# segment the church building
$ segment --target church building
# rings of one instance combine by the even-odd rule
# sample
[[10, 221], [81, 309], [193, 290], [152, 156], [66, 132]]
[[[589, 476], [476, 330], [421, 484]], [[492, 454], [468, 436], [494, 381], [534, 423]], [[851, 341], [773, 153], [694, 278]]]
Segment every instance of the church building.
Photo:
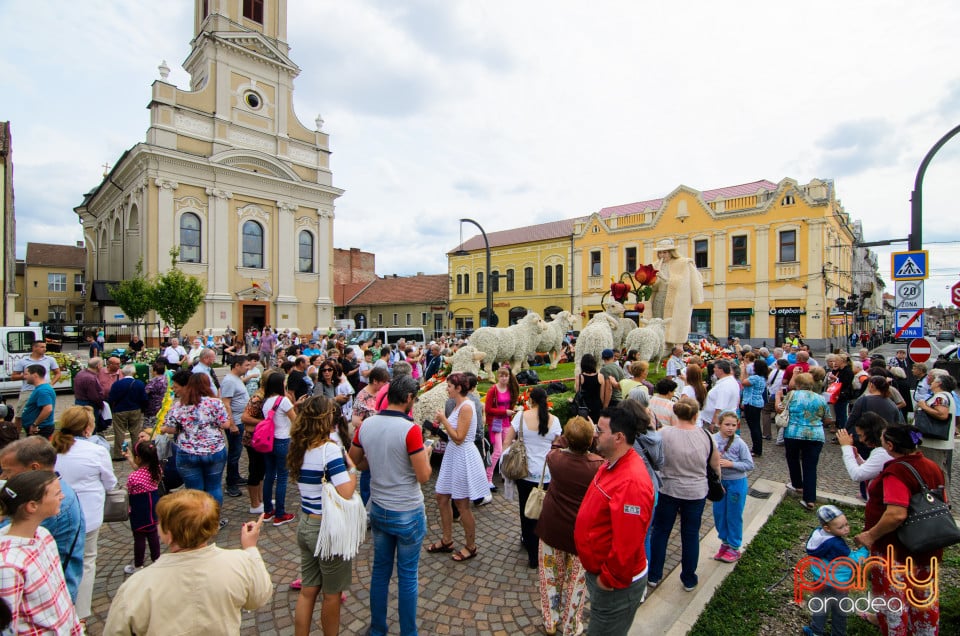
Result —
[[[145, 140], [128, 149], [75, 210], [82, 221], [88, 256], [87, 275], [94, 293], [109, 294], [107, 283], [132, 277], [141, 259], [145, 275], [151, 276], [171, 268], [171, 250], [178, 250], [177, 267], [203, 281], [207, 292], [203, 304], [184, 331], [240, 329], [255, 325], [304, 330], [333, 324], [333, 233], [334, 201], [344, 192], [331, 184], [329, 140], [318, 115], [314, 131], [300, 123], [293, 106], [293, 81], [301, 69], [288, 57], [286, 0], [195, 0], [192, 49], [183, 66], [190, 76], [190, 90], [182, 90], [167, 81], [170, 69], [163, 63], [148, 105], [150, 121]], [[90, 298], [102, 307], [110, 307], [110, 298]]]

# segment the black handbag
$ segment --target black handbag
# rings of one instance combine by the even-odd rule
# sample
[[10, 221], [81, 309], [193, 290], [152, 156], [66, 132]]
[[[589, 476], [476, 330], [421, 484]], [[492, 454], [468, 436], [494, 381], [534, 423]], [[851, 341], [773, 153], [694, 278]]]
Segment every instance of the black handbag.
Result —
[[960, 531], [951, 513], [949, 505], [944, 501], [942, 487], [934, 491], [930, 490], [914, 467], [904, 461], [899, 463], [909, 469], [920, 485], [921, 491], [911, 496], [906, 520], [897, 528], [897, 538], [912, 554], [928, 552], [942, 549], [960, 542]]
[[721, 501], [725, 495], [725, 490], [721, 482], [720, 476], [710, 465], [710, 460], [714, 451], [714, 441], [712, 435], [705, 429], [703, 429], [710, 441], [710, 452], [707, 459], [706, 471], [708, 486], [707, 499], [713, 502]]
[[937, 440], [949, 440], [950, 421], [952, 416], [948, 415], [947, 419], [943, 420], [938, 420], [933, 418], [925, 411], [918, 407], [914, 413], [914, 424], [920, 431], [925, 438], [929, 438]]

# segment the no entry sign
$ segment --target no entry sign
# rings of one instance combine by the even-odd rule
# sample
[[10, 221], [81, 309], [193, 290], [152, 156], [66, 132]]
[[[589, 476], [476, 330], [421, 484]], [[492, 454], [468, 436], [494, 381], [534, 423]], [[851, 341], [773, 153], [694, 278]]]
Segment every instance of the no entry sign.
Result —
[[908, 357], [915, 363], [924, 363], [928, 361], [932, 352], [930, 343], [925, 338], [916, 338], [911, 340], [908, 346]]

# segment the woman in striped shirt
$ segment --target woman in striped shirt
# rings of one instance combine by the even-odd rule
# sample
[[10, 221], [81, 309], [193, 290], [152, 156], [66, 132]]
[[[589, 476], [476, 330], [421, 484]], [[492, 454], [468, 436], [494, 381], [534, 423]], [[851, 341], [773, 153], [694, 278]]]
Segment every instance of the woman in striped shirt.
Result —
[[350, 586], [352, 581], [352, 561], [336, 556], [325, 560], [315, 555], [322, 517], [322, 492], [324, 479], [333, 484], [340, 496], [348, 499], [352, 497], [357, 485], [357, 470], [338, 444], [330, 439], [335, 427], [335, 414], [339, 407], [334, 401], [322, 395], [310, 397], [301, 404], [291, 430], [290, 445], [287, 458], [290, 475], [298, 484], [301, 497], [301, 515], [298, 526], [297, 538], [301, 556], [301, 570], [302, 584], [295, 608], [295, 634], [305, 636], [310, 633], [313, 614], [318, 595], [322, 592], [321, 625], [325, 636], [336, 635], [339, 631], [341, 596]]

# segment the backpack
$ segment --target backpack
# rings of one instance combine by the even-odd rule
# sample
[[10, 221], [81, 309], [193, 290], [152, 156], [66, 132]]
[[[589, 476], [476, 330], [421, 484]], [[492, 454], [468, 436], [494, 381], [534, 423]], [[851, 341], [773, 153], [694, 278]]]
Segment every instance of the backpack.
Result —
[[267, 453], [272, 452], [274, 444], [275, 422], [275, 414], [284, 398], [283, 396], [277, 396], [275, 404], [261, 421], [256, 426], [251, 441], [251, 447], [256, 451], [262, 453]]

